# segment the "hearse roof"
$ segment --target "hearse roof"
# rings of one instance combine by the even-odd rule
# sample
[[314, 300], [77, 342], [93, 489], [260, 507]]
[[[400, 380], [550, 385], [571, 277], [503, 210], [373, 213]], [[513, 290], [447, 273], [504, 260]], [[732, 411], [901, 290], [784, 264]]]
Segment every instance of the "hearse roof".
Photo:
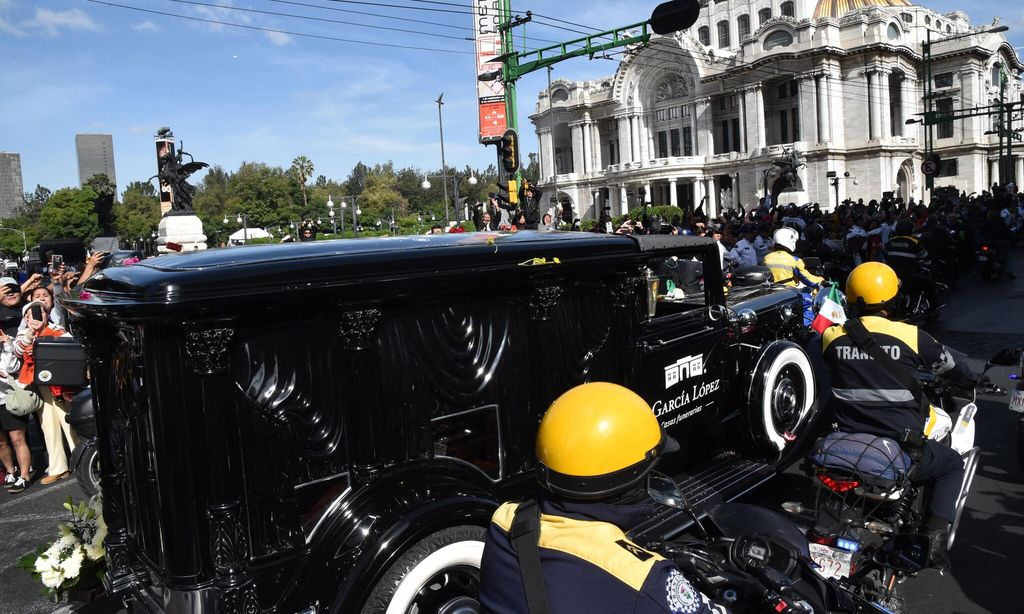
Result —
[[108, 268], [85, 283], [90, 298], [64, 301], [72, 310], [145, 304], [165, 304], [273, 293], [291, 289], [310, 288], [377, 279], [388, 281], [417, 276], [501, 270], [538, 258], [566, 263], [585, 260], [591, 262], [615, 257], [682, 249], [700, 250], [714, 243], [711, 238], [665, 235], [637, 236], [575, 232], [540, 232], [524, 231], [515, 233], [469, 233], [407, 236], [232, 247], [166, 255], [129, 266]]

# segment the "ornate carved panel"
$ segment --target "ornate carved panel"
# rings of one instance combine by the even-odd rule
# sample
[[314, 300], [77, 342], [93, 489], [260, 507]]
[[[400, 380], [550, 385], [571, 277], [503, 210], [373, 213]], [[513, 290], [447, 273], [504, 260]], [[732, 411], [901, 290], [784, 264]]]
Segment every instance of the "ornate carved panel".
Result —
[[557, 286], [544, 286], [533, 289], [530, 299], [530, 311], [533, 319], [537, 321], [545, 321], [550, 319], [552, 312], [557, 305], [559, 298], [562, 294], [562, 289]]
[[199, 375], [210, 375], [222, 372], [227, 368], [227, 359], [229, 347], [235, 333], [235, 328], [185, 324], [185, 349], [193, 370]]
[[381, 312], [376, 309], [359, 310], [343, 311], [340, 318], [338, 332], [343, 348], [351, 350], [360, 350], [368, 348], [381, 318]]
[[245, 528], [241, 523], [239, 517], [239, 505], [236, 501], [232, 503], [213, 505], [208, 508], [207, 515], [210, 525], [210, 550], [215, 572], [219, 575], [235, 575], [243, 573], [246, 569], [246, 561], [248, 557], [248, 541]]
[[643, 282], [642, 278], [634, 277], [620, 279], [611, 286], [611, 293], [614, 307], [623, 308], [629, 307], [636, 296]]

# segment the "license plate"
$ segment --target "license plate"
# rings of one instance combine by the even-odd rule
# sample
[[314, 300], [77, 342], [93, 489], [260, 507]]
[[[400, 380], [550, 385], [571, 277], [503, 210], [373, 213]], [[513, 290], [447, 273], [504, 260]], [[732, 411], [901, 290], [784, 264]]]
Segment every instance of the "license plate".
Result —
[[1024, 413], [1024, 389], [1019, 389], [1014, 392], [1009, 405], [1009, 410], [1019, 413]]
[[824, 577], [836, 579], [849, 576], [851, 572], [851, 566], [853, 553], [846, 550], [835, 548], [820, 544], [810, 542], [809, 547], [812, 560], [819, 566], [818, 573]]

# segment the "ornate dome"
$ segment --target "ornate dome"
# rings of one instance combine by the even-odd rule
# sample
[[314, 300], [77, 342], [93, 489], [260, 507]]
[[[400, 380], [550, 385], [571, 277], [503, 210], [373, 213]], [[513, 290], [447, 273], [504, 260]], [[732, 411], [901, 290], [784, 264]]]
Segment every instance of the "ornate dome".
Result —
[[814, 18], [819, 19], [832, 17], [835, 18], [841, 17], [849, 13], [860, 9], [874, 7], [895, 7], [912, 6], [908, 0], [818, 0], [814, 13]]

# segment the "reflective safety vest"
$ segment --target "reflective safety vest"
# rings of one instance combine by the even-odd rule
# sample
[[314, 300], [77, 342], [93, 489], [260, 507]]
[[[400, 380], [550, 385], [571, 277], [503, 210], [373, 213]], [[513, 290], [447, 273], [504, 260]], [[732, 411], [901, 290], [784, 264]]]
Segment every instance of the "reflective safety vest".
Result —
[[783, 250], [777, 250], [765, 255], [764, 264], [772, 271], [774, 282], [794, 287], [806, 286], [815, 288], [825, 280], [810, 273], [806, 268], [802, 260], [790, 253]]

